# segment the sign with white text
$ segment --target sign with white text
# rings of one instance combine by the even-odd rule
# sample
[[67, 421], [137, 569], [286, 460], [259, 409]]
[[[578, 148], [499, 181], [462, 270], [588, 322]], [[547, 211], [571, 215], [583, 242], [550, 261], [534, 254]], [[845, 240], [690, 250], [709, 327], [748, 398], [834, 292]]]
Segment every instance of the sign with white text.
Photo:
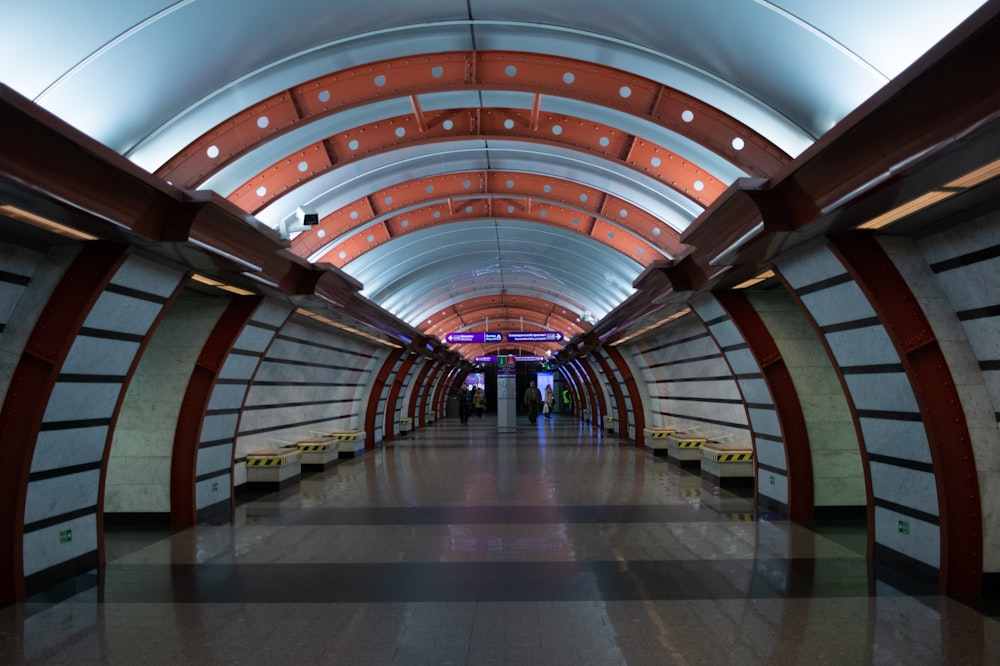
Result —
[[503, 337], [501, 333], [495, 332], [451, 332], [445, 335], [446, 343], [455, 344], [482, 343], [501, 342]]
[[559, 332], [549, 331], [524, 331], [520, 332], [507, 332], [507, 342], [558, 342], [563, 340], [563, 334]]

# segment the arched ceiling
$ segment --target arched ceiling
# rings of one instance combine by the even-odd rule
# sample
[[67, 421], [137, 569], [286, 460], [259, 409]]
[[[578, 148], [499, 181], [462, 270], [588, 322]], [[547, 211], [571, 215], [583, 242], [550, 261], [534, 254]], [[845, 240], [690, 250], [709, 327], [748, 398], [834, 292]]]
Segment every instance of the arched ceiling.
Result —
[[[291, 251], [311, 261], [336, 265], [363, 284], [365, 296], [423, 333], [441, 340], [452, 330], [555, 330], [569, 338], [585, 331], [633, 294], [632, 283], [652, 262], [686, 254], [679, 235], [739, 177], [770, 178], [984, 3], [973, 0], [875, 0], [820, 3], [809, 0], [688, 2], [680, 0], [617, 0], [614, 4], [584, 0], [380, 0], [376, 8], [361, 0], [257, 2], [241, 0], [124, 0], [93, 3], [17, 0], [0, 7], [6, 37], [0, 45], [0, 81], [178, 188], [214, 190], [274, 229], [288, 229], [300, 207], [319, 213], [321, 224], [291, 234]], [[478, 345], [457, 350], [467, 356], [496, 350]], [[543, 353], [560, 347], [548, 342], [525, 351]]]

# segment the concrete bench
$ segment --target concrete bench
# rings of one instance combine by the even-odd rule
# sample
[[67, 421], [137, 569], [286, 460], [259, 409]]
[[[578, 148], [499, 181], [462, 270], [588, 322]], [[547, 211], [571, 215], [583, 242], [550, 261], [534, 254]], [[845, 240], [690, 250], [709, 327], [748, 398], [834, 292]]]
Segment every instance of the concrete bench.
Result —
[[297, 448], [301, 455], [302, 468], [318, 469], [324, 469], [335, 462], [338, 458], [337, 442], [323, 433], [310, 433], [310, 437], [297, 440]]
[[700, 463], [702, 456], [701, 450], [707, 441], [706, 437], [699, 435], [691, 430], [679, 430], [667, 436], [667, 458], [683, 466], [695, 466]]
[[746, 443], [730, 442], [708, 441], [701, 448], [701, 470], [703, 475], [709, 475], [718, 479], [721, 484], [725, 480], [753, 480], [754, 474], [753, 454], [752, 450]]
[[667, 437], [676, 432], [676, 428], [661, 427], [643, 428], [644, 442], [644, 447], [653, 453], [659, 455], [665, 455], [667, 448]]
[[327, 433], [310, 433], [323, 441], [317, 444], [327, 444], [336, 454], [338, 458], [352, 458], [363, 453], [365, 446], [365, 431], [334, 431]]
[[271, 484], [279, 486], [287, 485], [301, 476], [301, 468], [300, 453], [294, 445], [289, 445], [266, 450], [260, 450], [247, 453], [246, 464], [247, 484]]

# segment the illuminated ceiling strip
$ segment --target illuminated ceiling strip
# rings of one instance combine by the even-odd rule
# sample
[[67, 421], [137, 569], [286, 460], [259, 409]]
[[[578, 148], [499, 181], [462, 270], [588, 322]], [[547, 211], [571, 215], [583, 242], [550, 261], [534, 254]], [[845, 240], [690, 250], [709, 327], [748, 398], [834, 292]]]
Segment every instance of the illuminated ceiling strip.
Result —
[[1000, 176], [1000, 160], [996, 160], [947, 183], [941, 188], [932, 190], [862, 224], [857, 227], [860, 229], [879, 229], [918, 212], [950, 197]]
[[754, 277], [732, 287], [732, 289], [744, 289], [757, 284], [761, 283], [774, 276], [775, 274], [773, 270], [767, 270]]
[[296, 313], [302, 315], [330, 326], [359, 336], [370, 340], [382, 345], [398, 349], [403, 347], [360, 330], [333, 320], [327, 317], [312, 312], [303, 308], [297, 308]]
[[239, 288], [203, 275], [196, 273], [191, 276], [191, 279], [197, 282], [239, 295], [254, 295], [254, 292], [245, 289]]
[[655, 323], [645, 327], [627, 336], [610, 343], [609, 346], [617, 346], [673, 321], [685, 316], [691, 312], [691, 308], [685, 308]]
[[43, 230], [76, 240], [97, 240], [96, 236], [73, 228], [8, 204], [2, 204], [0, 208], [0, 213], [18, 221], [22, 222]]

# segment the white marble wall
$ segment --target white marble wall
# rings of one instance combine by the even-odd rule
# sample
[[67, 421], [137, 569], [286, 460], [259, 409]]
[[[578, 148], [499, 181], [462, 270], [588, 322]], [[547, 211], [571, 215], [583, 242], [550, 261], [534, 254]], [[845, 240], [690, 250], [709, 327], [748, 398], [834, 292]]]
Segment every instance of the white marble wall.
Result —
[[[182, 279], [183, 274], [132, 254], [120, 267], [91, 309], [63, 364], [48, 402], [35, 446], [25, 504], [25, 574], [29, 575], [88, 552], [97, 541], [97, 535], [83, 532], [83, 523], [96, 528], [96, 522], [86, 516], [97, 513], [101, 481], [101, 467], [116, 408], [138, 350], [166, 301]], [[60, 538], [68, 531], [72, 532], [72, 540]]]
[[636, 346], [644, 364], [640, 373], [649, 386], [650, 399], [648, 427], [694, 428], [706, 436], [727, 436], [744, 441], [748, 439], [749, 425], [739, 389], [723, 353], [699, 319], [693, 313], [664, 327], [652, 335], [637, 342]]
[[399, 435], [399, 420], [405, 417], [411, 419], [410, 429], [415, 427], [412, 420], [415, 415], [410, 413], [410, 397], [415, 389], [415, 379], [418, 375], [427, 361], [421, 358], [414, 362], [405, 377], [396, 379], [402, 382], [402, 387], [398, 395], [396, 404], [390, 414], [387, 410], [387, 418], [391, 419], [391, 426], [394, 430], [394, 434]]
[[230, 499], [230, 487], [235, 484], [231, 479], [234, 459], [236, 434], [240, 411], [245, 401], [250, 383], [262, 357], [291, 312], [291, 306], [271, 300], [265, 300], [259, 305], [238, 337], [220, 372], [208, 403], [200, 434], [196, 476], [196, 507], [200, 510]]
[[914, 247], [905, 242], [890, 239], [883, 242], [883, 246], [910, 283], [919, 285], [914, 291], [938, 338], [955, 382], [969, 429], [977, 470], [983, 517], [984, 572], [1000, 573], [1000, 507], [997, 500], [1000, 495], [1000, 383], [1000, 213], [992, 212], [980, 218], [922, 239], [915, 246], [921, 257], [914, 256]]
[[876, 543], [935, 568], [940, 567], [940, 531], [938, 525], [938, 499], [927, 439], [911, 387], [895, 348], [867, 299], [828, 247], [821, 243], [813, 243], [775, 259], [776, 266], [796, 291], [823, 334], [844, 379], [859, 420], [869, 461], [873, 500], [876, 506], [874, 531]]
[[[635, 406], [632, 401], [632, 398], [624, 381], [623, 376], [611, 357], [602, 349], [598, 349], [594, 353], [600, 355], [605, 360], [605, 364], [611, 369], [611, 376], [607, 379], [619, 387], [624, 397], [626, 409], [626, 413], [622, 414], [618, 412], [617, 406], [613, 406], [614, 412], [613, 412], [616, 422], [616, 432], [618, 432], [621, 421], [625, 419], [628, 429], [628, 438], [631, 442], [635, 440], [636, 432], [634, 412]], [[557, 396], [557, 403], [561, 402], [561, 396]]]
[[[814, 503], [816, 507], [834, 507], [865, 506], [866, 498], [860, 448], [844, 392], [826, 351], [806, 317], [788, 293], [772, 289], [766, 292], [747, 292], [747, 296], [771, 334], [788, 370], [800, 402], [808, 433], [814, 480]], [[762, 453], [758, 460], [766, 460]]]
[[170, 510], [170, 471], [177, 420], [193, 369], [207, 339], [229, 302], [229, 295], [214, 297], [186, 291], [173, 304], [153, 334], [139, 363], [123, 402], [113, 440], [106, 485], [105, 511], [112, 513], [153, 513], [168, 514]]
[[240, 420], [236, 454], [238, 458], [251, 451], [272, 448], [274, 440], [293, 442], [308, 436], [311, 431], [356, 430], [363, 428], [368, 393], [380, 363], [387, 356], [388, 348], [340, 333], [336, 329], [315, 325], [309, 321], [293, 317], [281, 330], [262, 359], [244, 405]]
[[71, 246], [55, 249], [47, 254], [5, 244], [0, 241], [0, 270], [6, 274], [0, 281], [0, 370], [0, 401], [5, 399], [14, 371], [20, 360], [23, 350], [40, 314], [48, 302], [49, 296], [77, 252], [79, 247]]

